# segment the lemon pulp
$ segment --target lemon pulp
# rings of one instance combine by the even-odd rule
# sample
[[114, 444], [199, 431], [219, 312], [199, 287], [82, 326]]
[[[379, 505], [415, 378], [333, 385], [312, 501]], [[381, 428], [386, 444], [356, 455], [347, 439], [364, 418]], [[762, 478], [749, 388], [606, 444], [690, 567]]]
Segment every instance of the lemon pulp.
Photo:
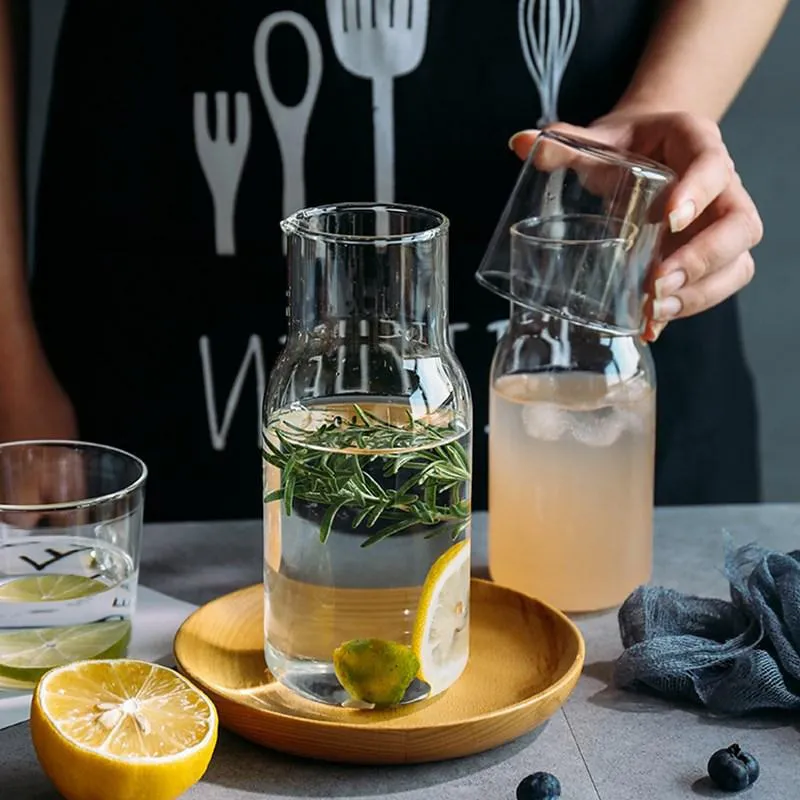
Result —
[[435, 695], [452, 685], [465, 669], [469, 654], [469, 625], [470, 553], [470, 540], [463, 540], [450, 548], [438, 558], [429, 571], [422, 589], [412, 637], [412, 649], [420, 663], [419, 677], [431, 686], [431, 694]]
[[117, 800], [173, 800], [199, 780], [208, 766], [217, 738], [217, 714], [211, 701], [184, 678], [168, 668], [139, 661], [122, 659], [85, 661], [58, 668], [47, 673], [38, 684], [32, 704], [31, 731], [37, 755], [43, 767], [60, 792], [69, 800], [102, 800], [113, 797]]

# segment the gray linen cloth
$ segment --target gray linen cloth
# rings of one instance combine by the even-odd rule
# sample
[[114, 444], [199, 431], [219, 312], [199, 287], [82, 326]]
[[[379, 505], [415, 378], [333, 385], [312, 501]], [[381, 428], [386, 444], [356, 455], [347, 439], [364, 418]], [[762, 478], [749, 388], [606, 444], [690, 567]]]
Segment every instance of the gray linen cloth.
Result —
[[735, 549], [728, 538], [725, 556], [725, 574], [730, 583], [731, 601], [685, 595], [671, 589], [648, 586], [639, 587], [627, 599], [619, 611], [619, 622], [624, 652], [615, 665], [614, 682], [619, 689], [648, 689], [668, 698], [700, 704], [715, 713], [736, 714], [769, 709], [800, 710], [800, 550], [787, 553], [770, 551], [753, 544]]

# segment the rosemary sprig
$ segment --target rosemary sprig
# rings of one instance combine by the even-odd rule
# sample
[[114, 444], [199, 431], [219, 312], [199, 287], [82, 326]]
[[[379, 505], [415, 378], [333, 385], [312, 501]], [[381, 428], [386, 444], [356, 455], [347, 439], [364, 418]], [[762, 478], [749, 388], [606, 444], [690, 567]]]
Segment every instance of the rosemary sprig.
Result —
[[[366, 547], [417, 525], [436, 528], [429, 536], [451, 528], [451, 536], [455, 541], [468, 524], [470, 512], [469, 501], [462, 496], [464, 487], [470, 476], [467, 454], [462, 445], [454, 439], [457, 431], [454, 425], [438, 426], [408, 417], [407, 424], [400, 426], [391, 424], [354, 403], [352, 418], [338, 417], [311, 430], [298, 427], [287, 420], [279, 421], [264, 437], [263, 459], [281, 471], [281, 487], [265, 494], [264, 503], [282, 501], [285, 514], [290, 517], [295, 500], [327, 506], [320, 525], [320, 541], [324, 543], [330, 534], [336, 516], [345, 508], [357, 512], [351, 525], [377, 529], [360, 546]], [[395, 488], [385, 487], [372, 473], [377, 471], [383, 478], [394, 478]]]

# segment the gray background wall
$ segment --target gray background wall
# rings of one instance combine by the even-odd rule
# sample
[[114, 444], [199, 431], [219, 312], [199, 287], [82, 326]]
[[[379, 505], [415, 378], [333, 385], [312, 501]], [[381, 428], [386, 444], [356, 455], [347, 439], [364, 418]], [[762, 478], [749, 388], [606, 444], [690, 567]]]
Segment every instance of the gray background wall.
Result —
[[[793, 205], [800, 199], [800, 5], [791, 3], [775, 37], [723, 123], [724, 135], [745, 183], [756, 200], [765, 223], [765, 239], [756, 252], [757, 276], [741, 297], [745, 344], [756, 378], [761, 420], [761, 447], [766, 501], [800, 501], [800, 384], [800, 323], [797, 316], [800, 303], [800, 219]], [[28, 190], [36, 185], [54, 48], [64, 5], [64, 0], [37, 0], [30, 3], [33, 59], [31, 75], [32, 91], [29, 118]]]
[[765, 238], [754, 254], [758, 270], [754, 281], [742, 292], [741, 301], [746, 349], [756, 377], [761, 421], [761, 447], [766, 501], [800, 501], [800, 282], [800, 219], [795, 208], [795, 192], [800, 192], [800, 4], [791, 3], [772, 42], [723, 123], [723, 133], [745, 183], [758, 205], [765, 223]]

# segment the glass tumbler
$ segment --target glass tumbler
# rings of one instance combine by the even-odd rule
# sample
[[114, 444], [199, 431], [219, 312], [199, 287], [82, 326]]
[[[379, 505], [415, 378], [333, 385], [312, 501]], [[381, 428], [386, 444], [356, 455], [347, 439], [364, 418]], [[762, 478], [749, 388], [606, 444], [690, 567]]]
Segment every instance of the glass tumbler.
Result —
[[477, 281], [495, 293], [529, 309], [558, 316], [575, 323], [611, 334], [629, 335], [641, 333], [651, 295], [649, 281], [653, 262], [664, 227], [665, 202], [676, 175], [671, 170], [653, 161], [596, 142], [547, 130], [538, 136], [527, 159], [476, 274]]
[[444, 691], [462, 674], [468, 659], [472, 403], [465, 375], [452, 350], [448, 334], [447, 291], [448, 220], [435, 211], [403, 205], [345, 204], [302, 210], [281, 223], [287, 240], [289, 276], [287, 341], [271, 375], [264, 405], [265, 566], [265, 656], [272, 674], [293, 691], [321, 703], [362, 709], [411, 703]]
[[0, 688], [29, 689], [47, 669], [81, 659], [125, 657], [131, 634], [131, 621], [135, 610], [147, 468], [143, 462], [131, 454], [103, 445], [66, 441], [26, 441], [0, 444]]
[[538, 136], [477, 276], [482, 285], [510, 300], [508, 325], [495, 350], [490, 377], [489, 477], [489, 567], [493, 580], [545, 600], [568, 612], [588, 612], [616, 606], [651, 574], [655, 428], [655, 369], [648, 346], [641, 340], [649, 299], [649, 279], [662, 230], [666, 195], [674, 177], [665, 167], [601, 145], [551, 132]]

